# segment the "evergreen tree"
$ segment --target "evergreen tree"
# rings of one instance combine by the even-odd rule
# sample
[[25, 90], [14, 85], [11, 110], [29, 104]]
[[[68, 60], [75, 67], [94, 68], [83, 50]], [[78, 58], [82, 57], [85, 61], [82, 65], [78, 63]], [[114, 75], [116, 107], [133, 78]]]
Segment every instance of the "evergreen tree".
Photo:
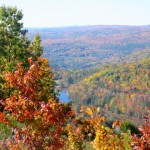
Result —
[[24, 69], [26, 70], [29, 68], [29, 64], [27, 62], [29, 57], [33, 57], [33, 60], [36, 61], [43, 51], [43, 48], [39, 45], [41, 44], [41, 40], [39, 35], [36, 35], [34, 41], [32, 42], [26, 37], [27, 32], [28, 31], [23, 28], [23, 24], [21, 21], [23, 17], [22, 11], [19, 10], [15, 7], [9, 7], [3, 6], [1, 7], [0, 8], [0, 99], [5, 99], [10, 95], [12, 91], [10, 90], [8, 86], [6, 86], [5, 82], [2, 77], [4, 72], [8, 72], [9, 71], [13, 73], [17, 68], [17, 62], [21, 62]]
[[1, 7], [0, 8], [0, 62], [1, 70], [13, 71], [16, 69], [16, 62], [21, 61], [24, 65], [26, 61], [27, 63], [27, 59], [30, 55], [30, 53], [27, 49], [29, 46], [30, 42], [27, 38], [26, 36], [27, 30], [23, 29], [23, 23], [20, 22], [23, 16], [22, 12], [16, 9], [18, 8], [14, 7], [7, 7], [3, 6]]
[[31, 42], [28, 50], [32, 53], [34, 60], [38, 60], [36, 59], [41, 56], [43, 52], [43, 47], [41, 45], [41, 39], [39, 34], [38, 34], [36, 35], [35, 36], [33, 42]]

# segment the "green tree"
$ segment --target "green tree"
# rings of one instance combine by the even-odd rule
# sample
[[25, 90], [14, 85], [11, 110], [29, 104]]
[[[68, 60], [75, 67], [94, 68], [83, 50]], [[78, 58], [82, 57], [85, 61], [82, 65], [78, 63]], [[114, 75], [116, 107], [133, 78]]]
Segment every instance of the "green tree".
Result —
[[31, 42], [28, 50], [32, 53], [33, 57], [34, 60], [38, 60], [36, 59], [41, 56], [43, 52], [43, 47], [41, 45], [41, 39], [39, 34], [35, 35], [33, 42]]
[[24, 65], [27, 61], [27, 59], [30, 55], [30, 53], [27, 48], [29, 47], [30, 42], [27, 38], [26, 36], [27, 30], [23, 29], [23, 23], [20, 22], [23, 17], [23, 15], [21, 11], [17, 10], [17, 8], [15, 7], [7, 7], [3, 6], [1, 7], [0, 8], [0, 61], [1, 71], [5, 70], [12, 71], [16, 70], [16, 62], [17, 62], [21, 61]]
[[41, 40], [39, 35], [36, 35], [34, 40], [32, 43], [27, 37], [27, 32], [28, 31], [23, 28], [23, 24], [21, 21], [23, 17], [22, 11], [19, 10], [15, 7], [9, 7], [3, 6], [1, 7], [0, 8], [0, 99], [5, 99], [9, 96], [11, 95], [11, 91], [8, 86], [6, 86], [5, 82], [2, 78], [4, 72], [8, 72], [9, 71], [13, 73], [17, 68], [17, 62], [21, 62], [24, 69], [26, 70], [30, 67], [29, 66], [27, 62], [29, 57], [33, 57], [33, 60], [36, 61], [43, 51], [43, 48], [39, 45], [41, 44]]

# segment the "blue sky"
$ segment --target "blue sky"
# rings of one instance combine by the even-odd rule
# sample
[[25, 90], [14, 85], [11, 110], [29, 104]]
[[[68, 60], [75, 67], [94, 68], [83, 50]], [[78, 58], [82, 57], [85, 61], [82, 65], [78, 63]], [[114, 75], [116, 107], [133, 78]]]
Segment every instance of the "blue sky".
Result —
[[22, 10], [24, 15], [23, 21], [25, 27], [56, 27], [61, 26], [84, 25], [150, 25], [150, 0], [0, 0], [0, 5], [13, 6], [17, 6], [17, 8]]

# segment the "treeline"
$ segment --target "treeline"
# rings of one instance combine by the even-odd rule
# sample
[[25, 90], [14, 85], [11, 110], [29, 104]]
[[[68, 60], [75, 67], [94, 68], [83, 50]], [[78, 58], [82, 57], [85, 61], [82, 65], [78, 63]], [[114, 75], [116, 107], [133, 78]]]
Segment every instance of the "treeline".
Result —
[[142, 61], [129, 64], [125, 64], [123, 65], [119, 64], [113, 65], [106, 65], [99, 67], [99, 71], [88, 77], [83, 79], [83, 80], [76, 84], [70, 86], [69, 89], [69, 94], [71, 98], [76, 106], [77, 111], [79, 111], [81, 105], [85, 105], [89, 106], [92, 105], [104, 108], [106, 108], [111, 111], [117, 113], [126, 115], [132, 117], [142, 118], [145, 114], [146, 108], [150, 106], [150, 58], [146, 58], [148, 59], [143, 59]]

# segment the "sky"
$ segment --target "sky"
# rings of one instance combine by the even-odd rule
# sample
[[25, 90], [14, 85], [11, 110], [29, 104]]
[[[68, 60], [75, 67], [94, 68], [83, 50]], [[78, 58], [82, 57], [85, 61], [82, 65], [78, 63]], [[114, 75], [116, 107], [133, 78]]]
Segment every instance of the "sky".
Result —
[[72, 26], [95, 25], [150, 25], [150, 0], [0, 0], [0, 6], [4, 5], [7, 6], [15, 6], [20, 10], [22, 10], [24, 17], [22, 21], [23, 22], [25, 27], [51, 27]]

